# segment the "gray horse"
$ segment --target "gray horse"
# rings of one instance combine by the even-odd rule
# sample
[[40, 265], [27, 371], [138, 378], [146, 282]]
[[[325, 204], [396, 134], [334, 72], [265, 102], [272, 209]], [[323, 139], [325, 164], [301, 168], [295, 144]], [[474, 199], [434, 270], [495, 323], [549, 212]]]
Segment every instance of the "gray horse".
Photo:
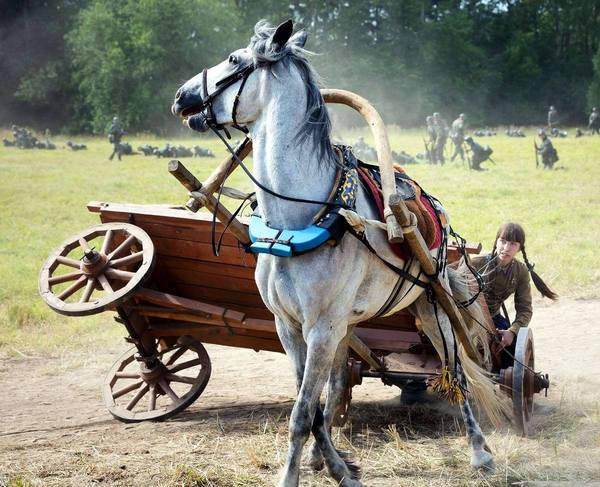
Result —
[[[347, 380], [348, 340], [355, 325], [376, 315], [399, 283], [402, 298], [387, 314], [408, 307], [419, 318], [442, 360], [446, 359], [463, 384], [469, 379], [469, 390], [499, 416], [500, 410], [492, 381], [466, 355], [460, 346], [456, 356], [450, 321], [444, 312], [438, 307], [438, 319], [422, 288], [405, 281], [381, 262], [383, 258], [416, 276], [421, 274], [415, 258], [403, 263], [389, 248], [385, 231], [367, 226], [367, 238], [382, 258], [373, 255], [354, 235], [347, 233], [337, 246], [325, 245], [299, 256], [282, 257], [266, 254], [258, 254], [255, 278], [265, 304], [275, 316], [278, 335], [296, 373], [298, 392], [289, 423], [289, 448], [279, 487], [298, 486], [302, 450], [311, 433], [316, 438], [308, 459], [315, 469], [324, 463], [339, 485], [354, 487], [362, 485], [357, 477], [357, 469], [334, 448], [330, 434], [331, 422]], [[326, 201], [333, 185], [340, 162], [330, 139], [330, 119], [304, 46], [308, 35], [303, 32], [293, 33], [293, 23], [288, 21], [275, 28], [260, 20], [248, 47], [234, 51], [224, 61], [188, 80], [177, 92], [171, 111], [196, 131], [206, 131], [211, 126], [246, 126], [253, 143], [253, 172], [258, 181], [273, 192], [297, 198]], [[259, 214], [270, 227], [278, 229], [302, 229], [308, 227], [321, 207], [314, 204], [285, 200], [256, 187]], [[469, 402], [466, 398], [460, 405], [472, 450], [472, 466], [479, 468], [493, 468], [493, 458], [472, 412]], [[376, 219], [376, 212], [363, 190], [359, 188], [356, 205], [357, 212], [366, 218]], [[468, 294], [457, 274], [448, 269], [441, 277], [456, 293]], [[327, 401], [323, 412], [318, 399], [327, 382]], [[470, 313], [481, 313], [476, 304]], [[445, 356], [444, 341], [450, 352]], [[233, 80], [227, 87], [222, 80]]]

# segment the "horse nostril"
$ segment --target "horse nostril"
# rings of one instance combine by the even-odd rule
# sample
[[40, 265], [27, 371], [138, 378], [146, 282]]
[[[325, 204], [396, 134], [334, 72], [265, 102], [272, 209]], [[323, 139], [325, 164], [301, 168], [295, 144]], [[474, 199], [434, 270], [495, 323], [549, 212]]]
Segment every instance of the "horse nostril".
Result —
[[182, 88], [178, 89], [175, 95], [175, 101], [178, 101], [180, 98], [182, 94], [182, 89], [180, 89]]

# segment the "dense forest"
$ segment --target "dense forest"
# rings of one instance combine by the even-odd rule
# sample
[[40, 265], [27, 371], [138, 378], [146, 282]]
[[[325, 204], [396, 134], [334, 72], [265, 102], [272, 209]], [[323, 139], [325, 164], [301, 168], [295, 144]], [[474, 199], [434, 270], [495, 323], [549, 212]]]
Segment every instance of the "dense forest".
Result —
[[255, 22], [263, 17], [275, 24], [290, 17], [310, 34], [306, 47], [318, 55], [312, 59], [326, 86], [349, 89], [369, 98], [381, 112], [386, 122], [407, 126], [421, 125], [425, 115], [437, 110], [450, 119], [464, 111], [475, 125], [542, 124], [549, 105], [556, 105], [563, 123], [584, 125], [590, 108], [600, 102], [600, 0], [274, 0], [0, 0], [0, 72], [3, 78], [0, 93], [0, 127], [15, 123], [52, 131], [103, 133], [112, 116], [118, 113], [129, 130], [162, 133], [178, 130], [178, 122], [168, 113], [171, 100], [180, 83], [202, 69], [222, 60], [231, 50], [247, 45]]

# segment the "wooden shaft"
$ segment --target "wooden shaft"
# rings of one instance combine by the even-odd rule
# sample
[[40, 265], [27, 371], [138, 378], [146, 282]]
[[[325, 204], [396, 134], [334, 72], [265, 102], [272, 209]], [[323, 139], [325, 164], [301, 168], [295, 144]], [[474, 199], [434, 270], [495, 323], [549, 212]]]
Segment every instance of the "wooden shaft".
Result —
[[[191, 173], [179, 175], [175, 175], [186, 188], [188, 184], [196, 185], [195, 189], [188, 189], [188, 191], [196, 191], [201, 193], [206, 196], [212, 196], [232, 172], [237, 168], [238, 164], [236, 157], [230, 155], [224, 159], [222, 163], [217, 166], [204, 183], [197, 180]], [[252, 152], [252, 142], [247, 136], [239, 145], [234, 148], [234, 152], [241, 161]], [[196, 198], [191, 198], [186, 204], [187, 208], [196, 213], [201, 208], [201, 204]], [[190, 176], [194, 179], [187, 179], [187, 176]], [[182, 177], [186, 184], [182, 180], [178, 177]]]
[[416, 220], [399, 195], [393, 194], [389, 200], [389, 205], [397, 220], [404, 228], [404, 237], [414, 255], [419, 261], [424, 272], [430, 276], [435, 274], [436, 277], [431, 278], [431, 285], [438, 301], [448, 316], [455, 332], [470, 358], [474, 360], [481, 365], [482, 359], [479, 353], [473, 346], [467, 326], [462, 317], [459, 310], [451, 296], [451, 292], [437, 277], [437, 267], [422, 236], [416, 225], [411, 224]]
[[[246, 245], [250, 244], [250, 240], [246, 226], [236, 219], [232, 219], [232, 214], [221, 204], [217, 202], [217, 198], [211, 194], [204, 194], [205, 198], [206, 206], [211, 212], [215, 213], [218, 220], [224, 224], [231, 222], [228, 229], [242, 244]], [[203, 188], [202, 183], [179, 161], [175, 160], [171, 160], [168, 166], [169, 172], [189, 191], [198, 191]], [[198, 200], [193, 199], [187, 204], [188, 209], [195, 212], [199, 210], [200, 206]], [[190, 206], [192, 200], [195, 204]]]
[[[212, 194], [217, 191], [224, 180], [237, 168], [238, 164], [237, 160], [231, 155], [230, 155], [218, 166], [214, 170], [203, 183], [201, 191], [205, 194]], [[252, 151], [252, 143], [250, 139], [246, 137], [239, 145], [235, 147], [234, 152], [240, 160], [244, 160]]]
[[352, 334], [349, 340], [349, 344], [350, 348], [362, 358], [372, 369], [377, 370], [383, 370], [385, 367], [382, 361], [377, 357], [373, 353], [365, 343], [353, 333]]
[[[373, 135], [379, 164], [382, 184], [382, 191], [385, 205], [389, 201], [389, 197], [395, 192], [395, 175], [390, 145], [385, 126], [381, 117], [372, 105], [364, 98], [350, 91], [334, 89], [322, 89], [321, 93], [326, 103], [333, 103], [344, 104], [356, 110], [364, 117], [370, 128]], [[392, 243], [399, 243], [403, 241], [403, 233], [401, 228], [393, 214], [388, 211], [384, 212], [387, 225], [388, 235], [388, 240]], [[384, 210], [388, 210], [387, 205]]]

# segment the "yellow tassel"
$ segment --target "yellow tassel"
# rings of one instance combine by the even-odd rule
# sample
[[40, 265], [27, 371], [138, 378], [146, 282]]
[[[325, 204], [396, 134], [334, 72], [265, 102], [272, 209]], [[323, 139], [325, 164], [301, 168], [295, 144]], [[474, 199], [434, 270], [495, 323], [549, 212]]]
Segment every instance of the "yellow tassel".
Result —
[[455, 404], [463, 402], [465, 398], [463, 391], [457, 378], [452, 376], [447, 366], [446, 365], [442, 370], [441, 374], [429, 380], [429, 384], [432, 388], [435, 391], [443, 398], [451, 404]]

